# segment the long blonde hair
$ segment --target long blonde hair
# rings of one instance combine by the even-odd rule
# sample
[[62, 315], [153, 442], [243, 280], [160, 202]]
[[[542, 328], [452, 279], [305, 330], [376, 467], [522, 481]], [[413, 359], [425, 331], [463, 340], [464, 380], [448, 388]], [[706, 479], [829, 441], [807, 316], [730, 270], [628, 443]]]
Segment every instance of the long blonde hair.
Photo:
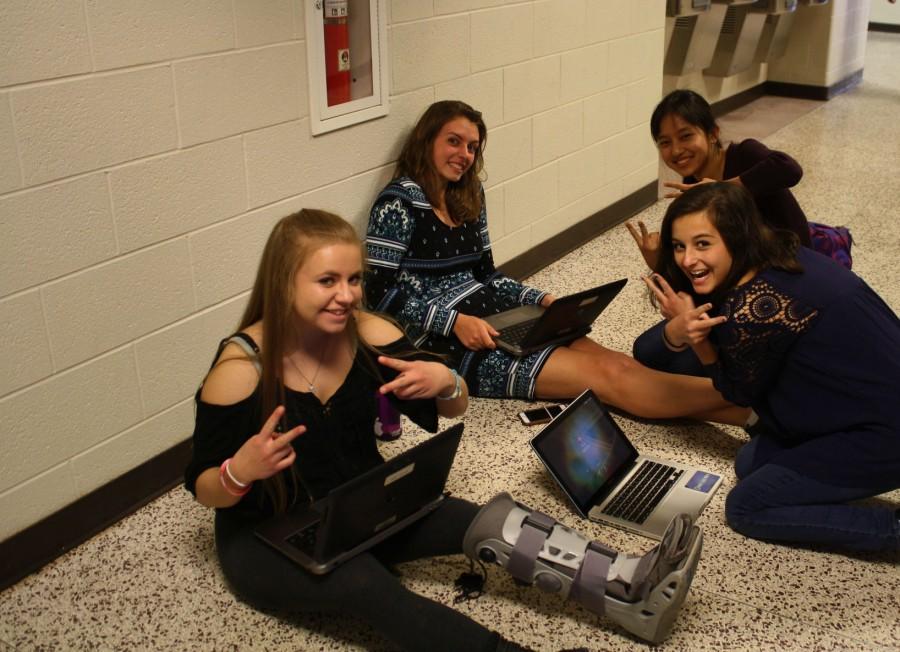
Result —
[[[335, 244], [350, 244], [359, 247], [362, 256], [362, 244], [353, 226], [337, 215], [317, 209], [304, 209], [280, 220], [273, 229], [266, 243], [248, 303], [238, 326], [238, 330], [243, 330], [261, 320], [263, 342], [260, 355], [261, 368], [260, 389], [260, 428], [277, 406], [284, 403], [283, 359], [294, 323], [294, 277], [312, 253], [324, 246]], [[264, 487], [278, 512], [288, 507], [286, 486], [283, 474], [279, 473], [264, 481]], [[351, 338], [355, 341], [357, 337], [355, 321], [351, 320], [349, 324]], [[296, 496], [298, 487], [296, 473], [292, 467], [291, 476]]]

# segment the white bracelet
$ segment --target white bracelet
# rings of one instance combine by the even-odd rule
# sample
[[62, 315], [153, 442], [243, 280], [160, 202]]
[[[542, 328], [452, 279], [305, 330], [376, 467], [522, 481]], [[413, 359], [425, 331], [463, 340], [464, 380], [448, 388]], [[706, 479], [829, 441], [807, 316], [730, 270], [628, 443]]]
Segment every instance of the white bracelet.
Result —
[[249, 487], [251, 483], [245, 483], [237, 480], [230, 470], [231, 457], [225, 463], [224, 467], [225, 471], [229, 478], [234, 484], [243, 489]]
[[453, 377], [455, 383], [454, 388], [450, 395], [444, 396], [436, 395], [436, 399], [445, 401], [457, 399], [462, 395], [462, 389], [461, 378], [455, 369], [447, 367]]

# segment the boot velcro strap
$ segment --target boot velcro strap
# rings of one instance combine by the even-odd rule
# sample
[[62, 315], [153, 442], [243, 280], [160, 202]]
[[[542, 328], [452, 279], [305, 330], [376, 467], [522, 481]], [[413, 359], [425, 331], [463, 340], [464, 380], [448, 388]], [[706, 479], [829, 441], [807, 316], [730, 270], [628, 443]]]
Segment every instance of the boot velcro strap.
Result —
[[591, 541], [586, 548], [583, 559], [573, 580], [570, 592], [570, 597], [576, 600], [589, 610], [598, 615], [603, 615], [605, 608], [605, 597], [608, 572], [612, 561], [616, 553], [610, 549]]
[[515, 579], [531, 584], [534, 579], [534, 567], [539, 553], [557, 521], [548, 516], [534, 510], [525, 518], [517, 541], [510, 553], [507, 570]]

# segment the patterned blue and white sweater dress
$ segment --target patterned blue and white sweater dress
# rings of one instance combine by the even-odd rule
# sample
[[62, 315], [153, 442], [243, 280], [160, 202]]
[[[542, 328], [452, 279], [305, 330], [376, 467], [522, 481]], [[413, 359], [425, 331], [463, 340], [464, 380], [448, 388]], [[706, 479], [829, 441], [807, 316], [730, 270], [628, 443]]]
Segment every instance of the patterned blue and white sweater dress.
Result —
[[367, 252], [366, 295], [369, 308], [390, 315], [402, 325], [418, 348], [447, 356], [449, 365], [456, 367], [466, 380], [472, 396], [534, 398], [535, 380], [554, 347], [520, 358], [498, 350], [470, 351], [452, 333], [458, 313], [482, 317], [521, 305], [539, 303], [546, 293], [524, 285], [498, 272], [493, 263], [484, 202], [478, 220], [451, 227], [443, 223], [434, 212], [421, 187], [409, 178], [399, 178], [390, 183], [379, 195], [370, 213], [366, 242]]

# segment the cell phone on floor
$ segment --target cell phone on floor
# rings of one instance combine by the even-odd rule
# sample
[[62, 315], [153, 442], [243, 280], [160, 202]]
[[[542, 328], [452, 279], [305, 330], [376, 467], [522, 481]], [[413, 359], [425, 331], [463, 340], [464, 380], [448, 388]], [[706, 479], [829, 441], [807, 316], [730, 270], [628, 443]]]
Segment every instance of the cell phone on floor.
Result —
[[550, 421], [561, 413], [566, 405], [552, 405], [544, 407], [531, 409], [517, 413], [522, 423], [529, 426], [549, 423]]

